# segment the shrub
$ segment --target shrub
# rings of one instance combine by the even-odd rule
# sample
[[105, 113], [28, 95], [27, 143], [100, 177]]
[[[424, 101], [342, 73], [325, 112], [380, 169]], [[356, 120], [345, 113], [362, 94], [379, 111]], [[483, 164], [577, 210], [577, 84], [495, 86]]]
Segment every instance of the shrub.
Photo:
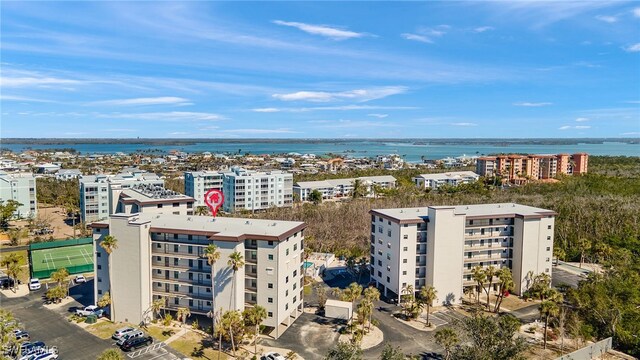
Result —
[[166, 314], [163, 320], [163, 325], [166, 326], [170, 326], [173, 320], [173, 318], [171, 314]]

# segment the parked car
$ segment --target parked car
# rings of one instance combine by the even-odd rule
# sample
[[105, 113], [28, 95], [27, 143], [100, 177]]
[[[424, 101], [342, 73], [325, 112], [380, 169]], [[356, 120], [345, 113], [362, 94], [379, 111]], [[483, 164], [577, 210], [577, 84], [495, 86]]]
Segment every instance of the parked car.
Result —
[[0, 279], [0, 286], [5, 290], [15, 286], [15, 282], [14, 279], [13, 279], [6, 277], [2, 279]]
[[286, 358], [280, 354], [276, 352], [270, 352], [261, 356], [260, 360], [286, 360]]
[[116, 345], [121, 346], [125, 343], [124, 342], [128, 340], [133, 338], [140, 337], [144, 336], [144, 332], [143, 332], [140, 330], [136, 330], [134, 331], [124, 335], [117, 341], [116, 340]]
[[57, 357], [59, 357], [57, 348], [53, 347], [54, 348], [49, 349], [49, 351], [41, 354], [37, 355], [33, 358], [29, 360], [54, 360], [59, 358]]
[[24, 331], [17, 331], [19, 332], [14, 332], [15, 339], [18, 340], [29, 340], [30, 338], [30, 336], [28, 332]]
[[82, 275], [77, 275], [74, 280], [74, 281], [76, 284], [85, 283], [87, 282], [86, 278]]
[[83, 309], [78, 309], [76, 310], [76, 314], [82, 316], [88, 316], [93, 314], [97, 314], [95, 313], [101, 309], [97, 306], [95, 305], [91, 305], [89, 306], [88, 306]]
[[40, 341], [36, 341], [38, 342], [25, 342], [21, 344], [21, 348], [20, 353], [23, 356], [34, 354], [38, 353], [40, 351], [44, 351], [46, 346], [44, 342]]
[[142, 347], [147, 346], [153, 343], [153, 338], [150, 336], [143, 336], [139, 337], [131, 338], [125, 341], [121, 347], [122, 351], [129, 351]]
[[38, 278], [31, 278], [29, 282], [29, 289], [32, 291], [41, 289], [41, 284]]
[[136, 330], [137, 329], [135, 329], [131, 327], [125, 327], [117, 330], [116, 330], [112, 336], [112, 339], [117, 340], [118, 340], [123, 336]]

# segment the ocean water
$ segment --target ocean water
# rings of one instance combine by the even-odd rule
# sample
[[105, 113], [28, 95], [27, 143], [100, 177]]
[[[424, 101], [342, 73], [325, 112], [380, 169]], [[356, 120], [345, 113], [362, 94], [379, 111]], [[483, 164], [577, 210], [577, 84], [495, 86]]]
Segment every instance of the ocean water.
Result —
[[175, 150], [191, 153], [203, 152], [220, 153], [280, 154], [294, 153], [323, 155], [330, 154], [351, 157], [374, 157], [378, 155], [397, 154], [403, 156], [408, 162], [419, 162], [423, 159], [439, 159], [464, 155], [483, 155], [499, 153], [524, 153], [547, 154], [584, 152], [594, 155], [610, 155], [640, 156], [640, 144], [617, 142], [561, 144], [530, 144], [506, 143], [489, 145], [485, 144], [426, 144], [416, 141], [379, 141], [355, 140], [351, 142], [341, 141], [281, 141], [275, 140], [271, 142], [258, 142], [244, 141], [198, 142], [176, 145], [105, 143], [31, 144], [23, 143], [1, 144], [2, 148], [17, 152], [29, 149], [54, 149], [71, 148], [83, 154], [100, 153], [111, 153], [156, 152], [160, 154]]

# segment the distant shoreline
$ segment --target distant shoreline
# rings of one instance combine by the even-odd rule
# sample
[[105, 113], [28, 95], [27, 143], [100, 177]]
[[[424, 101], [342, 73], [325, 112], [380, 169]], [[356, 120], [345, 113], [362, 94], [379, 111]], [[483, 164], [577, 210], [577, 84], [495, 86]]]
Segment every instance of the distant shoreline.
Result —
[[355, 139], [327, 139], [323, 138], [313, 139], [258, 139], [254, 138], [240, 139], [232, 139], [192, 138], [188, 139], [152, 138], [123, 138], [119, 139], [77, 138], [3, 138], [1, 144], [46, 145], [108, 144], [152, 145], [163, 146], [183, 146], [201, 143], [205, 144], [209, 143], [228, 144], [240, 143], [245, 144], [266, 144], [270, 143], [289, 144], [343, 144], [367, 142], [372, 143], [392, 143], [411, 144], [416, 146], [425, 145], [489, 145], [498, 146], [521, 145], [569, 145], [615, 143], [640, 144], [640, 138], [526, 138], [504, 139], [454, 138], [434, 138], [396, 139], [392, 138], [384, 139], [377, 138], [373, 139], [361, 138]]

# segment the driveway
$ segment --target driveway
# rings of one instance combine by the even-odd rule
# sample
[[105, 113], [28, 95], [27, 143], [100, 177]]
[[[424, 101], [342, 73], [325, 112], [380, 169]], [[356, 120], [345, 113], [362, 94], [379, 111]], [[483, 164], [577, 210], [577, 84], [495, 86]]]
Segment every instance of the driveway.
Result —
[[[76, 325], [69, 322], [66, 318], [76, 307], [80, 307], [93, 303], [93, 283], [90, 281], [85, 284], [74, 286], [70, 289], [70, 295], [75, 299], [72, 303], [59, 309], [51, 310], [44, 307], [42, 297], [45, 292], [44, 288], [21, 298], [7, 298], [0, 294], [0, 301], [2, 308], [11, 311], [29, 333], [32, 341], [43, 341], [49, 346], [58, 346], [60, 359], [95, 359], [105, 350], [114, 346], [113, 341], [109, 339], [104, 340], [94, 336]], [[172, 350], [156, 345], [157, 348], [146, 351], [142, 349], [143, 354], [134, 353], [136, 359], [146, 360], [157, 359], [180, 359], [181, 355]]]
[[[574, 272], [570, 272], [564, 269], [560, 266], [554, 266], [552, 274], [552, 286], [556, 287], [560, 285], [568, 285], [576, 289], [580, 280], [584, 280], [584, 275], [581, 276]], [[589, 273], [586, 270], [585, 273]]]

